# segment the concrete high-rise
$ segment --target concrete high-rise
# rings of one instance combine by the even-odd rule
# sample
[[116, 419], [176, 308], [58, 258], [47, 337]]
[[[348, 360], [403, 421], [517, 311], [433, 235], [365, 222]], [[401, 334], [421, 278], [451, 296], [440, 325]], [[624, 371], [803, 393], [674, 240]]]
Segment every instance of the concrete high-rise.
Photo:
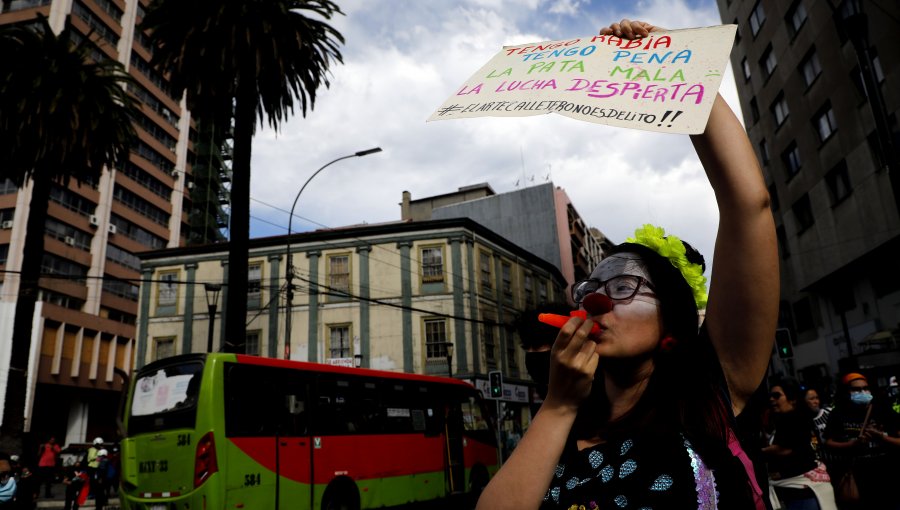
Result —
[[823, 382], [838, 372], [858, 368], [875, 376], [874, 384], [886, 384], [888, 376], [900, 369], [897, 329], [900, 322], [900, 274], [896, 263], [900, 240], [900, 170], [897, 153], [897, 116], [900, 111], [900, 4], [895, 2], [848, 0], [717, 0], [722, 20], [739, 26], [736, 44], [731, 57], [746, 127], [764, 169], [776, 222], [781, 261], [781, 305], [780, 328], [793, 344], [794, 359], [775, 362], [777, 371], [795, 373], [811, 384]]
[[[72, 25], [78, 41], [89, 37], [93, 59], [114, 59], [122, 63], [136, 81], [128, 90], [141, 104], [142, 113], [135, 125], [139, 137], [125, 166], [105, 170], [97, 183], [53, 187], [45, 233], [45, 244], [40, 293], [32, 339], [26, 408], [26, 428], [40, 441], [50, 435], [67, 444], [83, 442], [99, 435], [109, 440], [115, 439], [115, 417], [122, 380], [115, 370], [132, 371], [141, 260], [135, 254], [148, 250], [182, 246], [187, 232], [187, 213], [190, 209], [190, 119], [179, 94], [174, 94], [164, 76], [150, 67], [149, 41], [137, 28], [149, 3], [144, 0], [1, 0], [0, 25], [36, 23], [38, 15], [45, 15], [55, 33]], [[0, 178], [0, 368], [8, 369], [13, 312], [20, 284], [17, 272], [21, 269], [26, 222], [29, 213], [30, 184], [21, 189]]]

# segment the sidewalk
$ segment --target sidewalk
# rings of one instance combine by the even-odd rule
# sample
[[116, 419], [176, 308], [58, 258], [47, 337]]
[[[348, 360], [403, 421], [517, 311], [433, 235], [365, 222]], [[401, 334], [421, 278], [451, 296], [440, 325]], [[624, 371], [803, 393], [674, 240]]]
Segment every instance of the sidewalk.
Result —
[[[65, 505], [65, 485], [61, 483], [54, 483], [52, 486], [52, 498], [43, 498], [44, 490], [44, 485], [40, 486], [40, 496], [35, 507], [39, 509], [62, 509]], [[111, 492], [107, 505], [103, 508], [106, 510], [119, 510], [120, 506], [119, 498]], [[79, 510], [84, 509], [96, 509], [95, 500], [91, 497], [85, 503], [79, 507]]]

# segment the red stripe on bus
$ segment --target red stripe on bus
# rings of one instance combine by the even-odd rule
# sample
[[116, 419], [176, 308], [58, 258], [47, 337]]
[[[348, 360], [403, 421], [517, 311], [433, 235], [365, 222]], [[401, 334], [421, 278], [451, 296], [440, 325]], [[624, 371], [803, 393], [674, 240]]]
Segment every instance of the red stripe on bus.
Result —
[[380, 378], [396, 379], [458, 385], [472, 388], [473, 386], [467, 382], [452, 378], [376, 370], [361, 368], [354, 368], [306, 362], [286, 360], [245, 355], [236, 355], [238, 363], [266, 366], [287, 368], [312, 372], [337, 373], [348, 375], [366, 376]]
[[[318, 448], [312, 448], [315, 461], [315, 484], [326, 484], [334, 478], [336, 474], [342, 472], [356, 480], [403, 476], [421, 473], [440, 472], [444, 471], [444, 442], [442, 437], [424, 437], [420, 434], [366, 435], [322, 436]], [[309, 457], [310, 437], [280, 437], [279, 442], [283, 444], [280, 453], [280, 472], [283, 477], [302, 483], [309, 483]], [[276, 465], [275, 461], [274, 438], [270, 437], [233, 438], [229, 441], [269, 471], [275, 472]], [[478, 457], [484, 457], [485, 452], [479, 448], [473, 451], [473, 461]], [[487, 450], [492, 450], [496, 462], [496, 452], [487, 445]], [[469, 440], [470, 447], [476, 442]]]

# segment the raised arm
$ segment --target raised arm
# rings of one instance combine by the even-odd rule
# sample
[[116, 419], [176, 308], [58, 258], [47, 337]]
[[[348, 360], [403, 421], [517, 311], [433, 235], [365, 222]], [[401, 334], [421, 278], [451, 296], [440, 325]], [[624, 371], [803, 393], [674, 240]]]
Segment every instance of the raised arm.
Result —
[[742, 126], [721, 96], [717, 95], [705, 132], [691, 137], [692, 141], [714, 191], [720, 216], [714, 255], [706, 322], [710, 338], [716, 350], [730, 390], [735, 413], [739, 413], [764, 376], [772, 350], [777, 319], [779, 296], [779, 271], [775, 228], [766, 186], [750, 142]]
[[[721, 363], [731, 395], [735, 413], [740, 412], [764, 376], [774, 342], [779, 296], [779, 270], [774, 222], [769, 206], [769, 197], [759, 165], [745, 131], [725, 101], [717, 94], [705, 132], [691, 137], [692, 141], [716, 196], [720, 217], [714, 256], [706, 318], [706, 326]], [[646, 22], [624, 20], [602, 30], [600, 34], [610, 34], [629, 39], [648, 36], [650, 32], [664, 30]]]

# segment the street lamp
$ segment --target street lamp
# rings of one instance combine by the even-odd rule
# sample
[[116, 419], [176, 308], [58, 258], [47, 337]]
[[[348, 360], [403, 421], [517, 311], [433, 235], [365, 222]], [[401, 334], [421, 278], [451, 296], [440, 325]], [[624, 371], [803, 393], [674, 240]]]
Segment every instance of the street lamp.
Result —
[[337, 158], [327, 163], [314, 172], [304, 183], [297, 194], [294, 201], [290, 212], [286, 242], [286, 258], [285, 273], [287, 285], [286, 296], [285, 341], [284, 359], [290, 359], [291, 323], [291, 315], [293, 295], [293, 270], [290, 239], [292, 220], [295, 208], [302, 192], [313, 178], [326, 168], [336, 162], [354, 157], [361, 157], [383, 151], [379, 146], [371, 149], [356, 152], [352, 154]]
[[204, 286], [206, 293], [206, 299], [208, 307], [209, 320], [207, 350], [208, 354], [212, 352], [213, 346], [214, 326], [218, 300], [222, 285], [218, 284], [205, 283]]
[[354, 367], [359, 369], [362, 365], [362, 361], [363, 357], [362, 354], [356, 354], [353, 356], [354, 360]]
[[444, 343], [447, 361], [448, 377], [453, 377], [452, 368], [452, 361], [454, 348], [454, 344], [448, 341]]

